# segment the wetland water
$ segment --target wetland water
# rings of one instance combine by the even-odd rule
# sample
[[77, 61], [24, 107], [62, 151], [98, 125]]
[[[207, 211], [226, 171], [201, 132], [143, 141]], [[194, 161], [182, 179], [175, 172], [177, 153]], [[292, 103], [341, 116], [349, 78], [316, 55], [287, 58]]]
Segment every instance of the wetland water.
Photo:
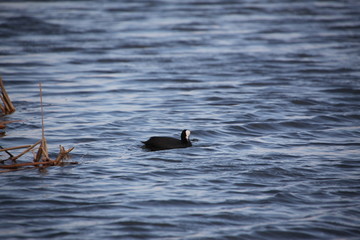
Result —
[[[152, 1], [105, 1], [0, 1], [0, 72], [17, 111], [13, 114], [0, 119], [26, 121], [7, 125], [6, 135], [0, 138], [0, 145], [7, 147], [34, 143], [41, 138], [41, 124], [38, 82], [43, 84], [46, 135], [50, 150], [57, 153], [59, 144], [74, 148], [71, 160], [81, 164], [73, 166], [48, 168], [46, 172], [22, 171], [0, 174], [0, 239], [277, 239], [359, 239], [360, 233], [360, 4], [356, 1], [222, 1], [174, 0]], [[182, 129], [191, 129], [192, 148], [150, 152], [141, 148], [141, 142], [155, 135], [178, 137]]]

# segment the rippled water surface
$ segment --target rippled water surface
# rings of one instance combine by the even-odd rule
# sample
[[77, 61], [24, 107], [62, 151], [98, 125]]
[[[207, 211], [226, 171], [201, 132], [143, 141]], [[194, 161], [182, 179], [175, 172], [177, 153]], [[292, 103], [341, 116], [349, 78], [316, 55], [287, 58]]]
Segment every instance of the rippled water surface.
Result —
[[[0, 239], [303, 239], [360, 239], [360, 3], [356, 1], [230, 1], [211, 0], [105, 1], [0, 1], [0, 72], [17, 111], [1, 120], [25, 120], [8, 125], [5, 136], [0, 138], [0, 146], [7, 147], [35, 143], [41, 136], [41, 124], [38, 82], [43, 83], [46, 135], [51, 153], [57, 153], [59, 143], [67, 148], [75, 146], [71, 161], [79, 161], [78, 165], [48, 168], [45, 172], [31, 170], [0, 173]], [[155, 135], [179, 137], [181, 129], [190, 129], [194, 147], [153, 152], [143, 150], [141, 142]]]

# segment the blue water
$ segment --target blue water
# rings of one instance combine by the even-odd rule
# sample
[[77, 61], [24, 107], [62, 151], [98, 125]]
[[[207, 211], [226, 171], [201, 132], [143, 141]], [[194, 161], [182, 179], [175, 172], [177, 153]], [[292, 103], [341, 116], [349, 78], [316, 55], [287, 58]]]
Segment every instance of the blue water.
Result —
[[[0, 121], [24, 120], [7, 125], [6, 134], [0, 138], [0, 145], [4, 147], [32, 144], [41, 138], [41, 120], [38, 82], [43, 84], [45, 119], [45, 133], [52, 157], [58, 152], [58, 146], [75, 147], [70, 160], [80, 164], [63, 167], [49, 167], [46, 171], [28, 170], [0, 174], [0, 239], [7, 239], [311, 239], [360, 239], [360, 4], [357, 0], [341, 1], [224, 1], [174, 0], [152, 1], [0, 1], [0, 73], [17, 110], [14, 114], [0, 117]], [[143, 150], [141, 142], [155, 135], [179, 137], [182, 129], [190, 129], [193, 147], [153, 152]]]

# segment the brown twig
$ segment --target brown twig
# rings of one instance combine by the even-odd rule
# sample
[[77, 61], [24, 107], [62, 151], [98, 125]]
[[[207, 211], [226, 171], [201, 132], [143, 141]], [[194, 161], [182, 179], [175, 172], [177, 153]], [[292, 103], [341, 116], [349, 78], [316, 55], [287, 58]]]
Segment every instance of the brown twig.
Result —
[[7, 165], [0, 165], [0, 168], [6, 169], [17, 168], [25, 166], [29, 166], [46, 165], [50, 165], [54, 164], [55, 161], [53, 160], [49, 160], [51, 161], [38, 162], [34, 162], [22, 163]]
[[10, 114], [14, 112], [16, 110], [12, 103], [8, 94], [7, 93], [5, 88], [1, 76], [0, 78], [0, 87], [1, 93], [0, 97], [3, 103], [3, 105], [2, 107], [0, 103], [0, 108], [2, 112], [6, 115], [6, 114]]
[[67, 157], [68, 153], [69, 153], [75, 148], [73, 147], [71, 148], [67, 150], [66, 151], [64, 147], [60, 145], [60, 151], [55, 161], [55, 165], [59, 165], [61, 161]]
[[3, 151], [16, 150], [14, 149], [28, 148], [32, 146], [30, 145], [24, 145], [20, 146], [12, 147], [8, 148], [4, 148], [0, 149], [0, 152]]
[[39, 82], [40, 96], [41, 113], [42, 121], [42, 140], [46, 139], [45, 138], [44, 123], [44, 114], [43, 105], [42, 90], [42, 84], [43, 83]]
[[42, 139], [39, 148], [34, 160], [34, 162], [37, 162], [45, 160], [50, 160], [49, 155], [48, 157], [48, 153], [46, 139]]
[[34, 147], [41, 143], [41, 140], [39, 140], [39, 141], [32, 145], [27, 149], [20, 154], [12, 158], [10, 159], [14, 161], [15, 161], [22, 156], [33, 149]]
[[[37, 168], [39, 169], [39, 165], [43, 164], [42, 162], [38, 162], [36, 163], [26, 163], [30, 166], [32, 166], [33, 167], [19, 166], [7, 165], [1, 166], [0, 164], [0, 168], [3, 167], [3, 169], [7, 169], [5, 170], [0, 170], [0, 173], [4, 173], [16, 171], [23, 170], [29, 170]], [[77, 162], [63, 162], [57, 165], [55, 166], [73, 165], [75, 165], [79, 163]], [[42, 169], [47, 166], [49, 166], [49, 162], [45, 162]], [[3, 166], [9, 166], [13, 168], [7, 168]], [[51, 166], [53, 166], [52, 164]]]
[[41, 115], [42, 117], [42, 135], [41, 144], [35, 157], [34, 162], [38, 162], [42, 160], [50, 160], [48, 153], [47, 142], [45, 137], [44, 120], [43, 100], [42, 95], [42, 86], [41, 82], [39, 82], [40, 96]]
[[[7, 169], [12, 169], [27, 166], [37, 166], [41, 165], [48, 166], [56, 166], [56, 160], [48, 160], [50, 161], [36, 162], [20, 163], [16, 164], [6, 165], [0, 165], [0, 168]], [[69, 164], [77, 164], [77, 162], [69, 162]]]

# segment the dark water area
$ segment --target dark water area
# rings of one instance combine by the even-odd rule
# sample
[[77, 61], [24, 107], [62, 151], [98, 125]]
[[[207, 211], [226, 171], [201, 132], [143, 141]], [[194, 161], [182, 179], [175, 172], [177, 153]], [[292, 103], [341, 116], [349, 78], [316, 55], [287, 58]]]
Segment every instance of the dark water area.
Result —
[[[48, 168], [44, 173], [34, 170], [0, 173], [0, 239], [284, 239], [360, 239], [360, 1], [341, 1], [227, 1], [213, 0], [105, 1], [0, 1], [0, 73], [17, 111], [0, 120], [25, 120], [7, 125], [6, 136], [0, 137], [0, 146], [8, 147], [34, 143], [42, 137], [38, 82], [43, 84], [46, 135], [50, 151], [57, 154], [59, 144], [69, 148], [74, 146], [71, 161], [79, 161], [78, 165]], [[141, 142], [155, 135], [178, 137], [183, 129], [190, 129], [193, 147], [152, 152], [143, 150]]]

